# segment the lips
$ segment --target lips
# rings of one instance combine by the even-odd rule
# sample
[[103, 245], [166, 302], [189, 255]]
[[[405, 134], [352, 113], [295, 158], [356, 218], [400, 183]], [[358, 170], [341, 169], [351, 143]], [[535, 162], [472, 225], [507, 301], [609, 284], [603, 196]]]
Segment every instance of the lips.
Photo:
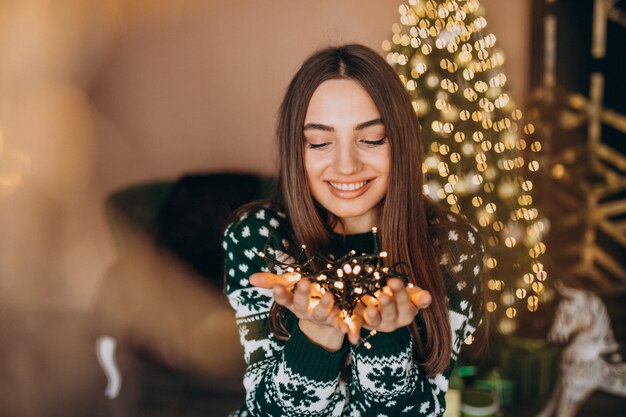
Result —
[[353, 199], [358, 197], [364, 194], [371, 186], [373, 180], [369, 179], [370, 180], [366, 180], [354, 182], [346, 182], [328, 181], [326, 182], [329, 190], [335, 197], [345, 199]]
[[359, 189], [363, 187], [368, 181], [363, 181], [351, 183], [342, 183], [330, 181], [328, 181], [329, 184], [336, 189], [342, 191], [354, 191]]

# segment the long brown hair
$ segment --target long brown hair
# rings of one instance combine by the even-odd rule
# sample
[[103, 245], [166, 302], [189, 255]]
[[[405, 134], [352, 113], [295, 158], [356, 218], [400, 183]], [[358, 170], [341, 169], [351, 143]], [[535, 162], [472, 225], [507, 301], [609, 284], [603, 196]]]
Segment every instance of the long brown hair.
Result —
[[[305, 61], [290, 83], [281, 106], [277, 130], [280, 167], [276, 202], [286, 213], [292, 226], [295, 242], [306, 243], [308, 255], [325, 253], [331, 241], [328, 226], [332, 216], [315, 202], [310, 194], [301, 190], [309, 190], [304, 165], [304, 121], [310, 99], [320, 84], [330, 79], [350, 79], [359, 82], [377, 106], [390, 143], [391, 169], [387, 192], [381, 203], [379, 226], [381, 247], [388, 252], [389, 264], [404, 261], [410, 266], [410, 281], [431, 293], [433, 300], [430, 306], [419, 313], [411, 328], [417, 360], [429, 375], [443, 372], [449, 365], [452, 347], [448, 308], [446, 300], [447, 291], [436, 243], [445, 244], [446, 238], [438, 239], [439, 230], [447, 230], [444, 226], [449, 223], [447, 212], [424, 196], [422, 167], [423, 149], [419, 123], [409, 96], [394, 70], [373, 50], [357, 44], [321, 49]], [[270, 313], [270, 329], [279, 337], [287, 336], [283, 320], [284, 307], [274, 304]]]

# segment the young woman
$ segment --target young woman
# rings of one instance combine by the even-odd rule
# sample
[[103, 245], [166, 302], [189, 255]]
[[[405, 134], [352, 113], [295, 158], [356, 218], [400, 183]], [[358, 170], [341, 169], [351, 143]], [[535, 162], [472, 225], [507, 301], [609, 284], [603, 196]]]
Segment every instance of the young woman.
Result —
[[[475, 228], [424, 197], [421, 166], [423, 152], [419, 125], [409, 96], [395, 72], [375, 51], [360, 45], [347, 45], [320, 50], [305, 61], [290, 84], [281, 106], [278, 128], [280, 164], [278, 193], [271, 201], [245, 206], [225, 232], [226, 270], [226, 293], [236, 314], [247, 367], [244, 383], [247, 394], [245, 407], [232, 415], [273, 416], [393, 416], [440, 415], [444, 413], [447, 379], [464, 340], [473, 333], [480, 320], [482, 248]], [[300, 280], [276, 267], [271, 272], [259, 252], [284, 262], [295, 257], [304, 243], [309, 257], [317, 254], [341, 256], [351, 250], [371, 253], [374, 249], [371, 228], [378, 227], [380, 247], [387, 251], [389, 264], [402, 261], [410, 267], [410, 286], [397, 279], [388, 280], [388, 287], [356, 310], [350, 321], [343, 319], [329, 292], [323, 295], [307, 280]], [[358, 339], [376, 329], [369, 350]]]

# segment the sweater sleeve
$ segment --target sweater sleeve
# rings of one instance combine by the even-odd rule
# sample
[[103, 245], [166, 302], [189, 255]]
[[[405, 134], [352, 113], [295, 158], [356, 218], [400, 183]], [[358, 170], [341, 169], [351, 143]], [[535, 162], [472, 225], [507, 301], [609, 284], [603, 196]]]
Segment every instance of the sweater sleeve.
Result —
[[[340, 414], [346, 400], [345, 387], [339, 380], [345, 349], [335, 352], [330, 352], [310, 342], [300, 330], [294, 315], [287, 321], [292, 334], [287, 341], [278, 340], [268, 329], [269, 311], [273, 302], [272, 290], [252, 287], [248, 279], [252, 273], [270, 270], [258, 253], [264, 250], [269, 257], [285, 262], [293, 262], [289, 257], [289, 244], [287, 240], [287, 221], [282, 213], [266, 208], [259, 208], [249, 211], [226, 228], [223, 245], [226, 255], [226, 294], [235, 312], [247, 367], [244, 379], [246, 394], [245, 410], [252, 416], [320, 416]], [[278, 266], [272, 272], [279, 274], [284, 272]]]
[[[441, 262], [448, 284], [448, 307], [452, 341], [451, 364], [445, 372], [429, 377], [413, 357], [413, 341], [408, 328], [402, 328], [390, 333], [378, 333], [370, 339], [371, 349], [366, 349], [362, 344], [353, 348], [354, 368], [354, 378], [358, 383], [354, 390], [367, 415], [386, 416], [441, 416], [445, 411], [445, 397], [448, 387], [448, 378], [457, 360], [463, 341], [474, 332], [480, 321], [480, 305], [481, 289], [480, 280], [483, 249], [475, 229], [470, 229], [463, 245], [454, 241], [459, 237], [457, 230], [448, 235], [449, 242], [455, 253], [442, 256]], [[447, 270], [454, 274], [453, 279]]]

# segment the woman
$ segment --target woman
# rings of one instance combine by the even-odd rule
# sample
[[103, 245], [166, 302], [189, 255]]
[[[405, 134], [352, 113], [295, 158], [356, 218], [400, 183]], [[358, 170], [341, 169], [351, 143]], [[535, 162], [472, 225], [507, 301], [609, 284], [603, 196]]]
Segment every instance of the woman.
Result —
[[[247, 366], [244, 383], [247, 393], [245, 406], [233, 415], [274, 415], [278, 416], [443, 415], [448, 377], [464, 339], [474, 332], [480, 320], [480, 269], [483, 254], [476, 231], [464, 221], [428, 200], [422, 193], [422, 147], [418, 122], [408, 95], [394, 70], [374, 51], [358, 44], [323, 49], [306, 60], [292, 80], [281, 106], [278, 128], [280, 164], [278, 193], [272, 201], [245, 207], [225, 232], [226, 270], [226, 293], [236, 313]], [[258, 253], [262, 251], [283, 262], [297, 254], [300, 244], [306, 244], [308, 257], [317, 254], [342, 256], [350, 250], [373, 252], [373, 226], [379, 229], [380, 245], [388, 254], [389, 265], [401, 261], [410, 266], [409, 286], [398, 279], [389, 279], [387, 289], [355, 310], [351, 320], [344, 320], [328, 292], [318, 299], [319, 293], [308, 280], [300, 280], [276, 267], [271, 272]], [[359, 338], [372, 330], [378, 333], [370, 339], [371, 349], [365, 349]]]

